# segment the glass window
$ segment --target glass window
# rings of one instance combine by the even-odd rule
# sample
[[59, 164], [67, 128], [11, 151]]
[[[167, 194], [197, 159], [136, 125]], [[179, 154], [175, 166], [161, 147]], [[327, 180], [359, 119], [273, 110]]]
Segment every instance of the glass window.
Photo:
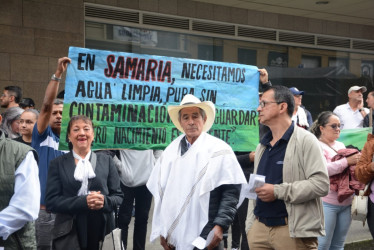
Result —
[[256, 65], [257, 56], [257, 52], [256, 50], [248, 49], [238, 48], [238, 63], [242, 64], [251, 65]]
[[321, 67], [321, 57], [319, 56], [307, 56], [303, 55], [301, 59], [301, 63], [299, 68], [317, 68]]

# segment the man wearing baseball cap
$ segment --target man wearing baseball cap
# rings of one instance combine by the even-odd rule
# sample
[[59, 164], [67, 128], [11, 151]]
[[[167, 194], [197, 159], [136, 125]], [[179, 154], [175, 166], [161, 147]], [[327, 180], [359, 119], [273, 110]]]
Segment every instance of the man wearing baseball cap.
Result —
[[310, 112], [303, 107], [302, 104], [302, 98], [304, 94], [304, 91], [300, 91], [295, 87], [294, 87], [289, 88], [289, 89], [293, 95], [295, 103], [294, 111], [293, 114], [292, 119], [295, 123], [296, 125], [305, 129], [307, 129], [312, 125], [313, 121]]
[[154, 211], [152, 225], [151, 242], [160, 237], [161, 244], [165, 250], [175, 250], [210, 249], [223, 249], [223, 235], [228, 229], [234, 218], [239, 198], [241, 184], [246, 182], [243, 172], [230, 146], [223, 141], [207, 133], [213, 124], [215, 116], [215, 105], [209, 101], [202, 102], [195, 96], [189, 94], [184, 97], [179, 105], [168, 105], [168, 114], [176, 128], [183, 133], [177, 138], [165, 149], [152, 171], [147, 186], [154, 198]]
[[339, 117], [341, 124], [341, 129], [363, 128], [363, 123], [364, 117], [369, 113], [369, 109], [363, 107], [364, 103], [363, 98], [363, 93], [367, 91], [367, 88], [364, 86], [352, 86], [348, 91], [348, 96], [349, 100], [348, 103], [340, 105], [335, 108], [333, 112]]

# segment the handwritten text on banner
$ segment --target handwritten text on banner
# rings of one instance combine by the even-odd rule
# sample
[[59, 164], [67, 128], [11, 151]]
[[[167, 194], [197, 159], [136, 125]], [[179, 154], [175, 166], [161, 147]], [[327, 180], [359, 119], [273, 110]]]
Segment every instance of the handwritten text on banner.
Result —
[[121, 148], [144, 149], [163, 149], [180, 134], [168, 117], [167, 105], [179, 105], [184, 95], [192, 94], [204, 101], [208, 100], [213, 102], [216, 106], [216, 115], [214, 124], [209, 133], [224, 140], [236, 151], [245, 151], [254, 150], [258, 142], [258, 126], [257, 115], [259, 74], [256, 66], [198, 60], [107, 51], [70, 47], [68, 56], [73, 60], [67, 70], [62, 128], [61, 133], [60, 149], [67, 149], [66, 130], [68, 122], [71, 116], [80, 114], [88, 116], [93, 120], [95, 131], [94, 149], [114, 149]]

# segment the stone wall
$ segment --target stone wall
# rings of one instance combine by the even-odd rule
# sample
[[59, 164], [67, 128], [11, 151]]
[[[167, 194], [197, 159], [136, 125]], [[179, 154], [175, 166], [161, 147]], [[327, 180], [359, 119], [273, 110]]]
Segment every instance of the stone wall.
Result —
[[[20, 86], [23, 90], [23, 96], [34, 99], [37, 109], [41, 106], [45, 90], [51, 76], [55, 71], [57, 63], [57, 59], [67, 55], [69, 46], [84, 46], [84, 14], [83, 1], [79, 0], [50, 1], [46, 0], [2, 0], [0, 11], [0, 88], [1, 94], [4, 87], [10, 85], [15, 85]], [[60, 89], [65, 88], [62, 83]]]

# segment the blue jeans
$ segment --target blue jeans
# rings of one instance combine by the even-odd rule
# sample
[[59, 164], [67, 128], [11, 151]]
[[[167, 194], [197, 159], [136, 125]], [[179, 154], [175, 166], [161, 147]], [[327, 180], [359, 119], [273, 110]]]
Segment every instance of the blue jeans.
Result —
[[334, 250], [344, 250], [344, 244], [351, 222], [351, 216], [350, 212], [351, 210], [351, 206], [342, 206], [334, 205], [324, 202], [323, 203], [323, 208], [324, 212], [325, 224], [326, 236], [322, 237], [318, 237], [318, 249], [321, 250], [329, 249]]

